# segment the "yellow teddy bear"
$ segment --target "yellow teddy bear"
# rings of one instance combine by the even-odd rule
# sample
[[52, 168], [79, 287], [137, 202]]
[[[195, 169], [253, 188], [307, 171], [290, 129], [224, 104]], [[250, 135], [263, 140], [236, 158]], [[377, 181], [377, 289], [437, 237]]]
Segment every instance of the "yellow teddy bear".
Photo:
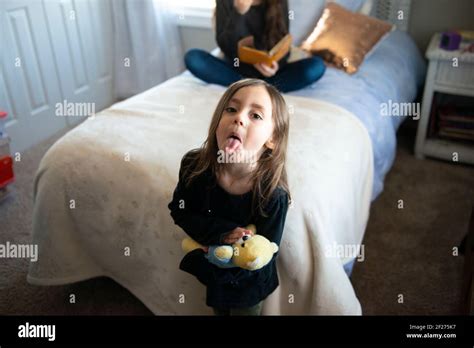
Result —
[[[268, 264], [271, 260], [273, 256], [279, 249], [277, 244], [260, 235], [255, 234], [257, 230], [253, 224], [246, 227], [253, 232], [253, 235], [247, 235], [233, 245], [209, 246], [206, 258], [212, 263], [221, 268], [227, 268], [238, 267], [252, 271], [260, 269]], [[182, 242], [182, 249], [187, 253], [199, 248], [205, 249], [202, 245], [187, 236]]]

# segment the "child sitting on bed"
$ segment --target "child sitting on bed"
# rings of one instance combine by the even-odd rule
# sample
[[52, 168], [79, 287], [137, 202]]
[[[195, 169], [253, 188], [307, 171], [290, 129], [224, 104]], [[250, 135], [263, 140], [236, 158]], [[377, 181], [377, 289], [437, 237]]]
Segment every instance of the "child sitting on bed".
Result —
[[[213, 115], [206, 140], [201, 148], [190, 151], [182, 159], [178, 183], [169, 206], [174, 222], [192, 238], [204, 246], [235, 243], [249, 233], [243, 226], [256, 224], [257, 233], [280, 245], [290, 197], [285, 166], [289, 127], [289, 117], [284, 99], [275, 88], [264, 81], [256, 79], [244, 79], [231, 85], [220, 99]], [[251, 271], [238, 268], [220, 268], [210, 263], [205, 257], [205, 250], [197, 249], [187, 254], [180, 263], [180, 269], [196, 276], [207, 288], [206, 304], [212, 307], [217, 315], [260, 315], [262, 301], [276, 289], [279, 283], [276, 270], [275, 255], [268, 265], [259, 270]], [[233, 160], [225, 161], [237, 153]]]
[[325, 71], [325, 66], [321, 57], [312, 57], [288, 63], [289, 53], [279, 61], [270, 66], [263, 64], [256, 64], [252, 65], [240, 62], [235, 66], [235, 60], [238, 56], [237, 49], [239, 40], [248, 36], [253, 36], [253, 45], [258, 49], [268, 51], [281, 39], [288, 33], [289, 23], [288, 5], [287, 0], [217, 0], [215, 13], [216, 31], [216, 41], [226, 59], [220, 59], [201, 49], [192, 49], [185, 54], [185, 64], [188, 70], [203, 81], [227, 86], [245, 77], [260, 78], [275, 86], [282, 92], [287, 92], [300, 89], [317, 81]]

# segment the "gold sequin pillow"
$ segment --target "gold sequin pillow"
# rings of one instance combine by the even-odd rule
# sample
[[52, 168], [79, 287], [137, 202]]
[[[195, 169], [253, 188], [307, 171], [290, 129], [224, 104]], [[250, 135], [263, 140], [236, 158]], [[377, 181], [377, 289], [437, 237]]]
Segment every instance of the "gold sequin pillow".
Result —
[[383, 37], [394, 28], [394, 26], [378, 19], [357, 13], [353, 13], [334, 3], [329, 3], [324, 10], [315, 28], [305, 41], [302, 43], [301, 48], [321, 57], [328, 63], [351, 74], [355, 73], [363, 62], [364, 58]]

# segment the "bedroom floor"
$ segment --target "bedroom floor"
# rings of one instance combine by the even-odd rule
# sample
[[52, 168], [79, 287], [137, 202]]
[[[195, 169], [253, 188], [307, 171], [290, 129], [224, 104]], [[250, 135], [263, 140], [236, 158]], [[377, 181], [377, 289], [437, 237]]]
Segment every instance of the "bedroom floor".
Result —
[[[372, 205], [364, 241], [365, 249], [365, 260], [355, 265], [352, 280], [356, 292], [361, 302], [364, 315], [448, 315], [457, 313], [458, 300], [463, 262], [463, 256], [453, 256], [453, 247], [458, 246], [466, 232], [472, 202], [474, 183], [474, 167], [428, 159], [424, 161], [416, 160], [412, 153], [415, 128], [409, 125], [402, 127], [398, 135], [399, 141], [396, 160], [386, 179], [384, 191]], [[148, 315], [152, 314], [146, 307], [126, 290], [111, 280], [104, 278], [94, 279], [66, 286], [40, 287], [29, 285], [26, 281], [29, 260], [24, 259], [2, 259], [0, 263], [0, 315], [66, 315], [70, 314], [89, 315]], [[9, 197], [0, 203], [0, 242], [29, 243], [33, 205], [33, 184], [34, 174], [42, 157], [47, 150], [63, 133], [59, 133], [32, 149], [22, 154], [21, 161], [15, 164], [16, 182]], [[69, 295], [74, 293], [76, 301], [73, 305], [69, 303]], [[403, 209], [398, 209], [399, 199], [403, 199]]]
[[[405, 124], [397, 135], [398, 145], [395, 163], [386, 178], [384, 191], [371, 206], [370, 216], [364, 240], [365, 250], [365, 262], [355, 264], [352, 279], [355, 290], [361, 302], [364, 314], [373, 315], [446, 315], [459, 314], [458, 310], [464, 260], [463, 255], [453, 256], [453, 248], [458, 246], [467, 232], [472, 204], [474, 204], [474, 167], [470, 166], [429, 159], [421, 161], [414, 157], [413, 152], [416, 129]], [[399, 199], [403, 200], [403, 209], [398, 209]]]

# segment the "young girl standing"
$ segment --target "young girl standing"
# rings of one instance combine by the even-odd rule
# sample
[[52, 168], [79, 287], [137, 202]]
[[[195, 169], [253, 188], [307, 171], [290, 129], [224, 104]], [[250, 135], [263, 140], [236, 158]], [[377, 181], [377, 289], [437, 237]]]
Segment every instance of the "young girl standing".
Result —
[[[189, 236], [204, 246], [236, 243], [250, 232], [243, 227], [253, 223], [258, 233], [279, 245], [281, 240], [290, 198], [285, 165], [289, 126], [289, 118], [285, 101], [275, 88], [262, 80], [254, 79], [244, 79], [231, 85], [220, 99], [212, 118], [207, 138], [202, 147], [187, 153], [182, 159], [178, 183], [169, 206], [172, 218]], [[179, 268], [192, 274], [207, 287], [206, 305], [213, 307], [216, 314], [233, 315], [260, 315], [262, 301], [276, 289], [278, 284], [275, 255], [268, 265], [257, 271], [251, 271], [238, 268], [220, 268], [207, 261], [204, 249], [197, 249], [185, 255]], [[222, 160], [221, 154], [239, 154], [240, 162]]]
[[239, 40], [248, 36], [253, 36], [253, 43], [255, 48], [268, 51], [289, 32], [288, 5], [287, 0], [216, 0], [216, 10], [215, 14], [216, 26], [216, 41], [224, 55], [225, 59], [220, 59], [203, 50], [197, 49], [192, 49], [185, 54], [185, 64], [187, 69], [197, 77], [207, 82], [226, 86], [245, 77], [250, 77], [262, 79], [275, 86], [282, 92], [288, 92], [302, 88], [318, 80], [324, 74], [325, 66], [321, 57], [312, 57], [289, 63], [287, 62], [289, 54], [271, 66], [260, 64], [251, 65], [240, 62], [238, 66], [234, 66], [234, 59], [238, 58], [237, 49]]

